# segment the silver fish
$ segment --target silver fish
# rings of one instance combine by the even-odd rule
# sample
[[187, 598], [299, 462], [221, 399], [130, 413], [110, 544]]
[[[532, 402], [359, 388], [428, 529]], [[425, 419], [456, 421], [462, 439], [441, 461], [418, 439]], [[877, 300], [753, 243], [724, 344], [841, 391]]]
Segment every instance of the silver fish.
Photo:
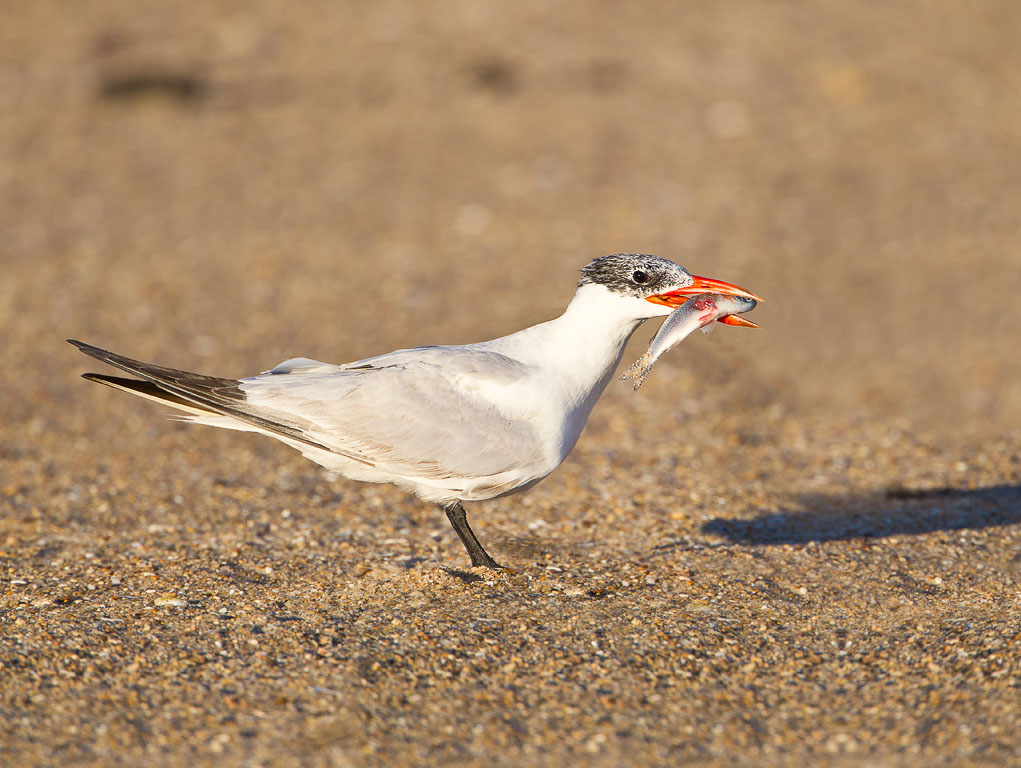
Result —
[[664, 322], [645, 353], [621, 376], [620, 380], [635, 379], [634, 390], [638, 390], [659, 358], [700, 327], [708, 335], [717, 320], [726, 324], [750, 327], [758, 327], [755, 323], [736, 317], [742, 313], [748, 312], [757, 306], [757, 301], [748, 298], [718, 294], [703, 294], [693, 297], [677, 308]]

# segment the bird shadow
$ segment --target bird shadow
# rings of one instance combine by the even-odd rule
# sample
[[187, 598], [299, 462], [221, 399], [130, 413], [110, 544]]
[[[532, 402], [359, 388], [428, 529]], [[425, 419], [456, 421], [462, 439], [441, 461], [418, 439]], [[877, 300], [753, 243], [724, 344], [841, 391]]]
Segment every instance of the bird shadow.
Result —
[[719, 536], [735, 544], [755, 545], [819, 543], [864, 538], [883, 538], [900, 535], [919, 535], [941, 531], [978, 530], [1021, 523], [1021, 485], [998, 485], [974, 490], [941, 487], [919, 490], [892, 487], [882, 491], [860, 494], [802, 494], [796, 497], [797, 508], [763, 515], [747, 520], [718, 517], [708, 521], [702, 527], [702, 532]]

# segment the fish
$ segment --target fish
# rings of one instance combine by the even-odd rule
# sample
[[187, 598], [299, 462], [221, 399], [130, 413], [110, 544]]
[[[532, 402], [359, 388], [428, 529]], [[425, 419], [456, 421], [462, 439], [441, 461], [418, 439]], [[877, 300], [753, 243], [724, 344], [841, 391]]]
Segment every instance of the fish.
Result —
[[641, 387], [657, 360], [694, 331], [701, 328], [706, 335], [711, 331], [717, 321], [725, 324], [748, 327], [760, 327], [754, 323], [738, 316], [754, 309], [758, 302], [748, 298], [708, 293], [692, 297], [669, 315], [651, 342], [646, 352], [620, 376], [621, 380], [633, 379], [635, 392]]

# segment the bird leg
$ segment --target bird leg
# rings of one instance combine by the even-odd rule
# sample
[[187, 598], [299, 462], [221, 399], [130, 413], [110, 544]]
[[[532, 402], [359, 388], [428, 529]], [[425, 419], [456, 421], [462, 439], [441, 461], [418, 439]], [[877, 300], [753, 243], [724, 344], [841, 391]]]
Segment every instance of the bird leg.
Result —
[[450, 522], [470, 557], [473, 567], [483, 566], [489, 568], [500, 568], [499, 564], [485, 551], [478, 539], [468, 524], [465, 510], [461, 502], [457, 500], [443, 507]]

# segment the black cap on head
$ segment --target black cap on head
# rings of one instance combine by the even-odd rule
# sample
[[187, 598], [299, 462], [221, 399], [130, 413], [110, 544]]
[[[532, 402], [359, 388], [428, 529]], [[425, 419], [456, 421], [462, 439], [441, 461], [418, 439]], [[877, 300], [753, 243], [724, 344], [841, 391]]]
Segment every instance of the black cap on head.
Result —
[[615, 254], [596, 258], [583, 267], [578, 285], [595, 284], [603, 285], [612, 291], [638, 298], [643, 298], [692, 284], [691, 274], [673, 262], [657, 256], [645, 254]]

